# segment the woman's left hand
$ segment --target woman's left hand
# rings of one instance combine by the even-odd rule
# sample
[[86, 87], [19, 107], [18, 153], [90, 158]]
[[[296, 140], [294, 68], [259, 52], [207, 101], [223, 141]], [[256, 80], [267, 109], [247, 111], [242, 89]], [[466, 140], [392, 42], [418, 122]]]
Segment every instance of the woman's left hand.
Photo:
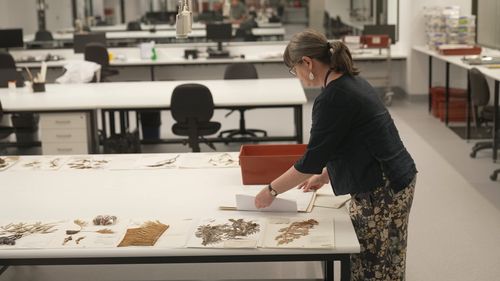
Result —
[[264, 208], [270, 206], [275, 198], [276, 197], [272, 196], [267, 187], [266, 187], [260, 191], [257, 195], [255, 199], [255, 205], [257, 209]]

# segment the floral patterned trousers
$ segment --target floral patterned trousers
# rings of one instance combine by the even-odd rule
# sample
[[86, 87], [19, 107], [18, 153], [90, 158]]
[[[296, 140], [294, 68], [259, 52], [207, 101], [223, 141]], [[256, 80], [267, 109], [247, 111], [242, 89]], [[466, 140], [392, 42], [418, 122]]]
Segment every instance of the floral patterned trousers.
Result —
[[401, 281], [405, 280], [405, 269], [407, 242], [408, 219], [413, 199], [416, 177], [407, 187], [396, 193], [388, 186], [387, 180], [385, 186], [377, 188], [371, 192], [356, 194], [352, 198], [349, 210], [351, 219], [361, 247], [360, 254], [351, 255], [351, 281]]

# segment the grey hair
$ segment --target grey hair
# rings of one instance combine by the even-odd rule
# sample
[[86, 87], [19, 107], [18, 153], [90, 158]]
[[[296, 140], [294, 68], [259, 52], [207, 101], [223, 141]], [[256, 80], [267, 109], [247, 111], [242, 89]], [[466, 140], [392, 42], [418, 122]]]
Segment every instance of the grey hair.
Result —
[[301, 62], [304, 56], [317, 60], [329, 66], [329, 68], [335, 71], [354, 76], [359, 74], [359, 70], [354, 67], [351, 54], [347, 46], [339, 41], [329, 42], [323, 34], [313, 30], [307, 30], [296, 34], [292, 37], [283, 54], [284, 62], [288, 67], [292, 67], [296, 64]]

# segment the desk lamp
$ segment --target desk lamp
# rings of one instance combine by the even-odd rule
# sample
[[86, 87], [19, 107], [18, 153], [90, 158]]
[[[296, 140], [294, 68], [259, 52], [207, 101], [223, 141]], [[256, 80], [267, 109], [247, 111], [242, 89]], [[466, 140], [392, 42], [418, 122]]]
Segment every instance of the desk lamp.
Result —
[[192, 29], [192, 25], [193, 17], [191, 7], [192, 7], [191, 2], [191, 0], [180, 0], [179, 3], [179, 10], [177, 15], [176, 16], [176, 37], [179, 38], [187, 38], [189, 33], [191, 33]]

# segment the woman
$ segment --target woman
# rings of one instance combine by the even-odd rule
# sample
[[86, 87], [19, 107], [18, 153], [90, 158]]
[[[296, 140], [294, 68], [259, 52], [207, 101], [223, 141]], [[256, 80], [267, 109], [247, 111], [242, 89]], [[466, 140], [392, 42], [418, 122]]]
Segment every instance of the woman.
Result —
[[292, 74], [297, 76], [306, 86], [320, 86], [324, 87], [320, 95], [315, 99], [312, 112], [312, 125], [310, 139], [305, 154], [285, 173], [273, 181], [256, 196], [255, 203], [256, 207], [261, 208], [269, 206], [276, 196], [296, 186], [306, 191], [316, 190], [330, 182], [336, 195], [348, 194], [352, 195], [349, 213], [361, 246], [361, 254], [351, 255], [351, 280], [404, 280], [408, 218], [413, 198], [417, 170], [413, 160], [405, 148], [389, 113], [373, 88], [367, 81], [358, 76], [359, 71], [354, 68], [351, 55], [347, 47], [341, 42], [330, 42], [321, 34], [314, 31], [305, 31], [293, 36], [285, 51], [284, 60]]

